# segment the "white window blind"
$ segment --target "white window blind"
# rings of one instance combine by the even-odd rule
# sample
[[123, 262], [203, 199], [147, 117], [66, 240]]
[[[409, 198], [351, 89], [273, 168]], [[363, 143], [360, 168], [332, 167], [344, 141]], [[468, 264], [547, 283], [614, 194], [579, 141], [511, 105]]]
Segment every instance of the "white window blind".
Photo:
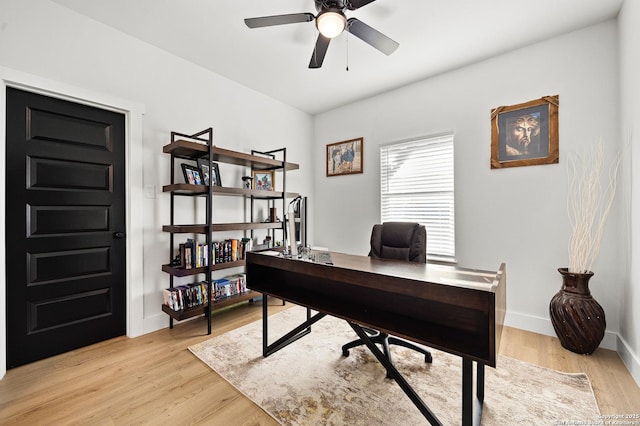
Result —
[[453, 133], [405, 142], [386, 145], [380, 147], [381, 193], [381, 222], [396, 221], [415, 222], [425, 225], [427, 232], [427, 255], [431, 258], [455, 261], [455, 231]]

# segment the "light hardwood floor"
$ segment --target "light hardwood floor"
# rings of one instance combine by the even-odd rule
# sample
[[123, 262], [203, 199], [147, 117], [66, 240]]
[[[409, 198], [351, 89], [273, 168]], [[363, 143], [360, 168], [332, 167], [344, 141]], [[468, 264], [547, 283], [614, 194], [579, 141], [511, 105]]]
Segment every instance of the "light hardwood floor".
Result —
[[[114, 339], [8, 371], [4, 379], [0, 381], [0, 424], [36, 425], [41, 424], [120, 425], [143, 424], [277, 425], [275, 421], [190, 353], [186, 347], [209, 338], [204, 319], [197, 319], [133, 339], [122, 337]], [[511, 328], [504, 328], [500, 354], [556, 370], [568, 372], [586, 372], [590, 377], [602, 414], [640, 414], [640, 390], [615, 352], [599, 349], [591, 356], [577, 355], [563, 349], [557, 339]], [[261, 303], [242, 305], [214, 314], [214, 336], [261, 318]], [[269, 313], [287, 309], [274, 300]]]

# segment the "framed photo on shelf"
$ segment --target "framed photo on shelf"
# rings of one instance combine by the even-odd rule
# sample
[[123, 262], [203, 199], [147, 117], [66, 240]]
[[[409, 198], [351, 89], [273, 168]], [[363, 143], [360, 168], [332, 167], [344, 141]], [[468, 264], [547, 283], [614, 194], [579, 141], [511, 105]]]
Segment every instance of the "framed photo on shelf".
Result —
[[222, 186], [221, 183], [219, 168], [217, 163], [212, 163], [212, 170], [210, 173], [209, 167], [209, 163], [207, 159], [200, 158], [196, 161], [200, 170], [204, 185], [208, 186], [211, 178], [214, 186]]
[[252, 170], [252, 189], [258, 190], [275, 191], [275, 175], [273, 171], [265, 170]]
[[512, 106], [502, 106], [492, 109], [491, 114], [491, 169], [501, 168], [547, 164], [559, 163], [558, 111], [559, 107], [559, 95], [554, 95]]
[[326, 145], [326, 176], [334, 176], [352, 174], [363, 173], [363, 138], [349, 140]]
[[199, 168], [182, 162], [181, 166], [184, 174], [185, 183], [189, 184], [198, 185], [203, 185], [202, 177]]

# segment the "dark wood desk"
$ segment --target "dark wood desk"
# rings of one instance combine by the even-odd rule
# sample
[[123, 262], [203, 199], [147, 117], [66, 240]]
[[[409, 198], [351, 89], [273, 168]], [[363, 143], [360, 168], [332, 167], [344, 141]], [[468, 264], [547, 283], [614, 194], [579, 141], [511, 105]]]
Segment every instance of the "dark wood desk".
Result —
[[[332, 315], [346, 320], [365, 343], [431, 424], [442, 424], [384, 355], [368, 338], [361, 326], [373, 328], [462, 357], [463, 370], [462, 385], [462, 422], [464, 426], [480, 422], [484, 392], [484, 365], [495, 367], [506, 307], [506, 273], [504, 264], [496, 271], [482, 271], [442, 265], [395, 261], [331, 252], [333, 266], [286, 258], [270, 253], [251, 252], [247, 254], [247, 286], [253, 290], [285, 300], [318, 311], [313, 317], [309, 312], [306, 321], [272, 344], [268, 343], [267, 299], [263, 297], [263, 353], [265, 357], [309, 333], [311, 325], [326, 315]], [[473, 361], [477, 364], [475, 398], [473, 390]]]

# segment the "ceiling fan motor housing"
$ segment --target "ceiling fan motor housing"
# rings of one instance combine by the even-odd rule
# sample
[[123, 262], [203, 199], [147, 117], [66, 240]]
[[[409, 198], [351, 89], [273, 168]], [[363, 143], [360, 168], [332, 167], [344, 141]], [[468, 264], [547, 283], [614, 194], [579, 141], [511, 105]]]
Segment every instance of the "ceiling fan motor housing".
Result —
[[344, 10], [347, 6], [348, 1], [338, 0], [315, 0], [316, 11], [321, 12], [327, 9], [337, 9], [340, 11]]

